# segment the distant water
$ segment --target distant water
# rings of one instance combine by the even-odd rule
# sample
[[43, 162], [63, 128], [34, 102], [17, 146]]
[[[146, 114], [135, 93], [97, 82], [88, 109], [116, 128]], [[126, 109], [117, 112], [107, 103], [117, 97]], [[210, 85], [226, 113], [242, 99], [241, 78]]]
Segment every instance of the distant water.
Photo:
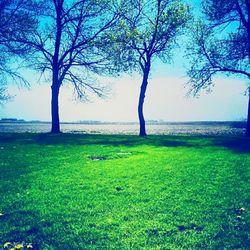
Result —
[[[148, 125], [146, 126], [148, 134], [169, 135], [204, 135], [235, 136], [239, 136], [244, 135], [245, 130], [243, 123], [235, 122], [196, 122], [192, 123], [170, 123], [158, 125]], [[61, 125], [61, 131], [65, 133], [76, 133], [99, 134], [138, 134], [139, 124], [75, 124], [65, 123]], [[51, 125], [48, 123], [0, 123], [0, 132], [9, 133], [23, 133], [27, 132], [32, 133], [45, 133], [50, 132]]]

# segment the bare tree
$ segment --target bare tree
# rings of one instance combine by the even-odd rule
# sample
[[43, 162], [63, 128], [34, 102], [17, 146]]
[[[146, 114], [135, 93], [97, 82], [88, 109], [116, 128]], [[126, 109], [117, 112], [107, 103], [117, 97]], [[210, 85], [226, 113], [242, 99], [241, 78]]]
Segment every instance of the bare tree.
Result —
[[145, 121], [143, 111], [144, 100], [148, 84], [148, 80], [153, 61], [158, 58], [165, 62], [169, 62], [171, 58], [171, 53], [176, 44], [177, 35], [181, 34], [185, 25], [190, 18], [189, 9], [187, 5], [174, 0], [125, 0], [123, 3], [123, 16], [118, 27], [117, 36], [113, 33], [110, 35], [112, 39], [116, 40], [118, 45], [116, 48], [116, 64], [119, 64], [123, 65], [125, 70], [139, 70], [143, 77], [141, 85], [138, 106], [138, 113], [140, 125], [139, 136], [146, 136], [146, 132]]
[[[205, 20], [202, 22], [201, 20], [192, 27], [192, 41], [188, 47], [187, 52], [187, 57], [191, 59], [191, 66], [188, 72], [191, 88], [190, 92], [197, 95], [202, 88], [210, 88], [212, 85], [212, 77], [217, 74], [222, 73], [229, 75], [236, 75], [250, 80], [250, 1], [246, 0], [203, 0], [203, 9]], [[250, 93], [248, 88], [249, 101], [246, 132], [246, 136], [250, 136]]]
[[99, 1], [89, 0], [74, 0], [70, 1], [62, 0], [49, 0], [47, 1], [38, 1], [37, 16], [38, 27], [32, 35], [32, 39], [12, 39], [12, 41], [27, 46], [33, 50], [33, 57], [29, 58], [30, 65], [37, 70], [50, 76], [52, 96], [51, 101], [52, 133], [56, 133], [60, 132], [59, 114], [59, 104], [58, 102], [60, 89], [63, 83], [69, 83], [73, 85], [76, 93], [80, 99], [84, 99], [88, 90], [102, 96], [103, 88], [90, 82], [88, 76], [90, 72], [95, 73], [102, 73], [109, 70], [108, 59], [101, 51], [102, 42], [100, 39], [101, 35], [115, 24], [118, 15], [112, 1], [104, 0]]
[[6, 94], [7, 86], [7, 82], [14, 82], [20, 84], [28, 84], [27, 82], [18, 71], [19, 66], [17, 61], [27, 56], [29, 51], [26, 45], [14, 42], [12, 41], [18, 38], [27, 38], [35, 30], [36, 24], [34, 16], [34, 12], [31, 10], [34, 6], [34, 2], [29, 0], [4, 0], [0, 2], [0, 87], [0, 100], [4, 101], [8, 100], [8, 94]]

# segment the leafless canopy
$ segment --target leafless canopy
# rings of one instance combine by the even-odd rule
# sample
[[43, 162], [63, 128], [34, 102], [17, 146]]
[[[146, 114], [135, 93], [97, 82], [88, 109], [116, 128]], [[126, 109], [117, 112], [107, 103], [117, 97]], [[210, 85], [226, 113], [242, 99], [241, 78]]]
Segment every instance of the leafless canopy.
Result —
[[21, 39], [23, 38], [12, 39], [12, 41], [27, 46], [33, 50], [33, 56], [29, 58], [29, 65], [42, 73], [47, 73], [44, 75], [53, 81], [52, 85], [56, 85], [59, 87], [64, 83], [70, 83], [74, 86], [77, 96], [81, 99], [86, 98], [86, 90], [89, 90], [101, 96], [103, 88], [88, 81], [90, 72], [99, 74], [107, 72], [111, 69], [108, 58], [101, 52], [101, 48], [100, 36], [114, 25], [118, 16], [117, 11], [111, 1], [105, 0], [100, 1], [88, 0], [76, 0], [72, 1], [60, 0], [49, 0], [47, 1], [36, 1], [36, 9], [37, 15], [36, 19], [38, 24], [37, 29], [32, 33], [32, 37]]
[[0, 84], [1, 86], [0, 91], [1, 95], [0, 100], [6, 100], [7, 96], [4, 92], [6, 90], [6, 86], [8, 82], [14, 82], [20, 84], [18, 85], [28, 84], [26, 80], [22, 77], [19, 71], [21, 59], [27, 58], [26, 57], [30, 51], [27, 45], [15, 42], [15, 40], [20, 39], [28, 38], [31, 33], [36, 28], [36, 22], [33, 15], [31, 10], [33, 3], [26, 0], [6, 0], [0, 2]]
[[204, 22], [200, 21], [194, 24], [192, 28], [192, 40], [189, 45], [187, 51], [187, 56], [190, 60], [191, 66], [188, 72], [191, 88], [190, 93], [197, 95], [202, 88], [208, 89], [209, 90], [212, 85], [212, 77], [216, 74], [220, 73], [231, 74], [236, 74], [239, 76], [250, 78], [250, 25], [249, 21], [250, 11], [250, 1], [240, 0], [223, 0], [217, 1], [211, 0], [203, 1], [203, 8], [206, 21]]

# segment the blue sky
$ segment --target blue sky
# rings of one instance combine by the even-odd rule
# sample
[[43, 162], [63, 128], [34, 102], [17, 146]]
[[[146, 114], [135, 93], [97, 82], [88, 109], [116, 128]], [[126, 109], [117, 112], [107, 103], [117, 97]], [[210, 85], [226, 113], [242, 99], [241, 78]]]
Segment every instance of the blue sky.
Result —
[[[145, 118], [149, 119], [171, 121], [204, 121], [215, 120], [219, 121], [228, 120], [245, 120], [247, 111], [247, 97], [243, 95], [247, 86], [246, 81], [235, 78], [231, 78], [220, 75], [214, 79], [215, 86], [212, 93], [208, 94], [202, 92], [199, 98], [194, 98], [185, 96], [188, 90], [186, 83], [188, 80], [184, 66], [185, 61], [182, 57], [182, 47], [176, 50], [172, 65], [164, 64], [158, 61], [153, 65], [146, 96], [144, 110]], [[60, 113], [61, 121], [95, 120], [114, 121], [137, 121], [137, 104], [141, 80], [141, 76], [135, 73], [131, 76], [125, 74], [121, 77], [113, 78], [104, 77], [100, 78], [100, 82], [106, 84], [111, 87], [111, 92], [108, 98], [104, 99], [93, 97], [90, 102], [82, 103], [74, 100], [71, 86], [62, 86], [60, 96]], [[25, 72], [25, 74], [29, 74], [28, 78], [32, 84], [30, 89], [20, 88], [13, 85], [9, 85], [9, 93], [14, 96], [13, 100], [0, 107], [0, 118], [5, 118], [9, 117], [30, 120], [50, 120], [50, 84], [43, 82], [38, 83], [39, 74]]]

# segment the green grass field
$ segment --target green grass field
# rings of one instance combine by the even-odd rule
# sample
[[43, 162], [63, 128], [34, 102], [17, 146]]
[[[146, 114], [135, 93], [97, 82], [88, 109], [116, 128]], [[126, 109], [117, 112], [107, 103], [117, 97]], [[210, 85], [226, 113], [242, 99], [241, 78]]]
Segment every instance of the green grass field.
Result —
[[0, 134], [0, 249], [20, 249], [24, 248], [47, 249], [175, 249], [249, 249], [250, 243], [250, 186], [249, 182], [250, 170], [250, 141], [244, 138], [173, 136], [150, 136], [146, 138], [140, 138], [136, 136], [86, 135], [61, 134], [57, 135], [43, 134]]

